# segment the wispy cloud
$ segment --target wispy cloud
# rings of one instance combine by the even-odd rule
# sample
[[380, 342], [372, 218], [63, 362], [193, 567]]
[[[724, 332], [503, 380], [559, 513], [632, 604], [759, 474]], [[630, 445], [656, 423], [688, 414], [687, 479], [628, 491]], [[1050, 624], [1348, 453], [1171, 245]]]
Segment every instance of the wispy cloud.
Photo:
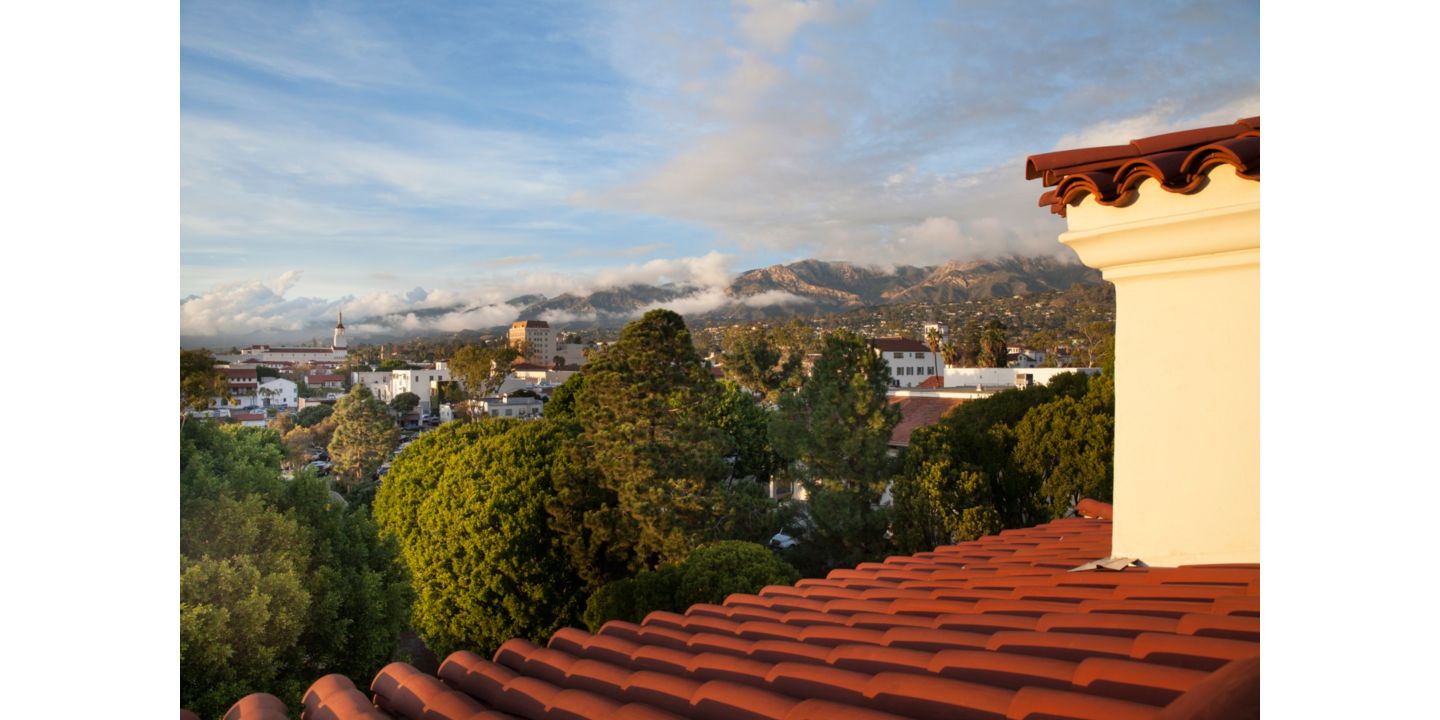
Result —
[[[887, 6], [759, 1], [736, 3], [728, 43], [691, 43], [682, 49], [660, 39], [691, 34], [693, 19], [661, 14], [652, 22], [617, 27], [620, 61], [633, 57], [627, 42], [671, 54], [667, 73], [644, 66], [631, 77], [647, 85], [673, 149], [665, 158], [615, 186], [593, 188], [571, 197], [576, 204], [676, 216], [711, 228], [744, 251], [771, 250], [869, 263], [926, 262], [1014, 253], [1064, 253], [1053, 240], [1063, 226], [1033, 208], [1039, 187], [1023, 181], [1023, 155], [1046, 150], [1079, 123], [1096, 131], [1063, 139], [1087, 139], [1172, 126], [1176, 122], [1228, 121], [1252, 111], [1257, 97], [1255, 7], [1252, 2], [1156, 7], [1133, 13], [1052, 3], [1038, 5], [970, 4], [936, 17]], [[1173, 45], [1138, 59], [1125, 37], [1173, 37]], [[1252, 24], [1228, 37], [1226, 25], [1248, 16]], [[1002, 37], [1027, 37], [1023, 52]], [[1162, 72], [1183, 59], [1187, 72]]]
[[[542, 14], [523, 4], [452, 2], [342, 5], [305, 1], [263, 4], [188, 0], [182, 7], [182, 294], [194, 294], [187, 327], [292, 328], [324, 296], [358, 302], [416, 279], [464, 296], [465, 308], [501, 307], [508, 296], [589, 288], [595, 283], [674, 282], [707, 291], [722, 286], [732, 269], [810, 256], [886, 266], [1021, 254], [1066, 254], [1055, 240], [1064, 222], [1034, 206], [1041, 188], [1022, 179], [1025, 154], [1109, 142], [1258, 113], [1258, 1], [1250, 0], [1081, 5], [1061, 0], [941, 4], [765, 0], [680, 4], [575, 3]], [[394, 292], [394, 322], [424, 325], [441, 316]], [[316, 269], [279, 296], [251, 286], [292, 266]], [[467, 323], [473, 309], [443, 322]]]

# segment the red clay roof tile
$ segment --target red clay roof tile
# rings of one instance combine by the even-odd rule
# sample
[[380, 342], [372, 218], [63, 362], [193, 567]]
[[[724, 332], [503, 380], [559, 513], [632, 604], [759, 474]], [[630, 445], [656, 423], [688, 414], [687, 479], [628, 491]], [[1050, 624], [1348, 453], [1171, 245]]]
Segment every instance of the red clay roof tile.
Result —
[[267, 693], [255, 693], [242, 698], [229, 708], [222, 720], [286, 720], [288, 716], [288, 708], [279, 698]]
[[[1198, 718], [1211, 699], [1243, 714], [1252, 704], [1249, 663], [1259, 655], [1258, 565], [1066, 571], [1110, 554], [1108, 519], [1072, 518], [832, 573], [831, 577], [727, 597], [722, 605], [696, 605], [682, 614], [656, 611], [641, 623], [609, 622], [595, 636], [573, 628], [557, 631], [543, 648], [519, 638], [504, 643], [491, 661], [461, 650], [448, 656], [434, 677], [403, 663], [390, 664], [372, 680], [373, 700], [340, 675], [320, 678], [303, 697], [305, 719], [398, 718], [632, 718], [646, 720], [681, 717], [818, 718], [833, 720], [897, 717], [1077, 718], [1150, 717], [1179, 708]], [[285, 710], [274, 697], [249, 696], [235, 707], [282, 718]], [[1081, 515], [1114, 515], [1103, 503], [1080, 502]]]
[[1026, 179], [1041, 179], [1045, 186], [1055, 188], [1040, 195], [1039, 206], [1050, 206], [1052, 212], [1064, 216], [1068, 206], [1089, 195], [1102, 205], [1123, 205], [1132, 201], [1135, 188], [1147, 177], [1169, 192], [1192, 193], [1204, 185], [1206, 172], [1220, 165], [1230, 165], [1242, 177], [1258, 181], [1260, 177], [1260, 120], [1258, 116], [1239, 120], [1231, 124], [1192, 129], [1136, 139], [1125, 145], [1075, 149], [1031, 155], [1026, 164]]

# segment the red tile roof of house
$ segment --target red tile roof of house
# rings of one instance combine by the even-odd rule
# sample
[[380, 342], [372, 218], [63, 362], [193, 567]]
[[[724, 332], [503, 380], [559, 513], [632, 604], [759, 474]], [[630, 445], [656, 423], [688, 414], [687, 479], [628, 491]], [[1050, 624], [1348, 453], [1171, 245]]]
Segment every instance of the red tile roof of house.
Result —
[[901, 411], [902, 419], [894, 428], [889, 442], [889, 446], [908, 446], [913, 433], [920, 428], [936, 424], [946, 413], [965, 401], [959, 398], [911, 397], [891, 398], [890, 403]]
[[266, 420], [267, 416], [265, 412], [251, 413], [238, 413], [232, 412], [229, 416], [233, 421], [240, 422], [249, 421]]
[[307, 382], [312, 383], [343, 383], [344, 377], [343, 375], [334, 374], [312, 373], [306, 377]]
[[1260, 116], [1254, 116], [1230, 124], [1169, 133], [1133, 140], [1129, 144], [1066, 150], [1032, 155], [1027, 160], [1026, 179], [1041, 178], [1045, 186], [1056, 188], [1041, 195], [1039, 206], [1050, 206], [1052, 212], [1064, 216], [1068, 205], [1089, 194], [1104, 206], [1124, 205], [1133, 200], [1135, 189], [1144, 178], [1153, 178], [1168, 192], [1192, 193], [1204, 186], [1206, 173], [1221, 164], [1233, 166], [1240, 177], [1258, 181], [1260, 177]]
[[927, 378], [915, 386], [916, 388], [927, 389], [941, 389], [945, 388], [943, 376], [938, 375], [934, 375]]
[[218, 368], [218, 371], [231, 382], [247, 380], [253, 381], [258, 379], [257, 370], [253, 368]]
[[[303, 718], [742, 718], [856, 720], [889, 718], [1102, 719], [1259, 717], [1259, 566], [1239, 565], [1072, 570], [1111, 554], [1109, 519], [1076, 517], [832, 572], [826, 577], [729, 596], [721, 605], [694, 605], [683, 614], [654, 612], [638, 625], [613, 620], [593, 635], [574, 628], [555, 632], [545, 648], [514, 638], [488, 660], [466, 650], [450, 654], [433, 677], [398, 661], [383, 668], [365, 691], [338, 674], [319, 679], [303, 696]], [[272, 696], [249, 696], [232, 710], [231, 720], [276, 717]], [[1114, 514], [1108, 505], [1085, 500], [1079, 507], [1092, 515]]]
[[930, 348], [924, 344], [915, 340], [896, 337], [898, 338], [878, 338], [872, 341], [875, 348], [884, 352], [898, 351], [911, 352], [930, 352]]

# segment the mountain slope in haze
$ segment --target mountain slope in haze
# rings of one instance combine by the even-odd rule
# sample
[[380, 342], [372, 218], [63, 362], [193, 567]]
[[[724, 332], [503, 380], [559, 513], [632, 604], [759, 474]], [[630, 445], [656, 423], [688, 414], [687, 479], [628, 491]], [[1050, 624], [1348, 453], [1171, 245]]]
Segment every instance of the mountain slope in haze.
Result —
[[[570, 330], [621, 326], [651, 307], [668, 307], [689, 318], [717, 321], [741, 321], [798, 315], [811, 317], [870, 305], [962, 302], [1066, 289], [1080, 283], [1098, 284], [1102, 281], [1098, 270], [1048, 257], [1012, 258], [948, 263], [932, 267], [901, 266], [885, 269], [832, 261], [809, 260], [740, 272], [726, 288], [704, 288], [696, 286], [635, 284], [584, 293], [568, 293], [553, 297], [536, 294], [518, 296], [498, 306], [474, 307], [462, 304], [411, 310], [394, 317], [355, 318], [352, 323], [397, 328], [395, 339], [384, 333], [356, 339], [379, 342], [415, 336], [414, 330], [400, 330], [400, 321], [407, 313], [421, 319], [486, 309], [489, 321], [513, 308], [513, 320], [544, 319]], [[242, 344], [254, 340], [274, 342], [271, 338], [207, 339], [208, 344]], [[328, 326], [323, 323], [304, 332], [328, 338]], [[469, 328], [466, 332], [504, 331], [505, 326]], [[448, 331], [437, 330], [428, 334], [443, 335]]]

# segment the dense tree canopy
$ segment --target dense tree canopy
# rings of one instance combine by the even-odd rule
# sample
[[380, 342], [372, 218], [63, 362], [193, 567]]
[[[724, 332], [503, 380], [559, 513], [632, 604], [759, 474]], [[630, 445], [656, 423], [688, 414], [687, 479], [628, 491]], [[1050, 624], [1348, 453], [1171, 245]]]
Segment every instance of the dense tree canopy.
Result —
[[634, 577], [608, 583], [592, 594], [585, 609], [584, 622], [594, 632], [608, 620], [640, 621], [651, 612], [661, 610], [682, 613], [691, 605], [700, 603], [721, 604], [727, 596], [736, 593], [755, 593], [765, 586], [793, 584], [801, 578], [799, 572], [762, 545], [741, 541], [723, 541], [695, 549], [680, 565], [669, 565], [654, 571], [642, 571]]
[[311, 427], [332, 415], [334, 411], [333, 407], [327, 404], [317, 403], [308, 406], [298, 411], [296, 415], [296, 423], [302, 427]]
[[1080, 495], [1108, 500], [1113, 476], [1113, 382], [1109, 377], [1092, 378], [1078, 373], [1066, 373], [1053, 378], [1049, 385], [1005, 391], [985, 399], [964, 403], [932, 426], [915, 431], [905, 458], [905, 469], [894, 482], [894, 544], [901, 553], [928, 550], [938, 545], [972, 539], [1010, 527], [1023, 527], [1064, 515]]
[[783, 348], [776, 340], [774, 332], [765, 327], [740, 327], [727, 334], [722, 355], [722, 367], [727, 377], [745, 389], [775, 403], [783, 392], [797, 388], [801, 383], [803, 353]]
[[280, 478], [281, 445], [277, 431], [197, 422], [187, 424], [181, 432], [181, 704], [207, 717], [217, 717], [236, 699], [252, 692], [270, 692], [293, 704], [313, 679], [335, 671], [357, 678], [371, 676], [392, 657], [408, 611], [409, 586], [393, 542], [381, 541], [365, 507], [348, 507], [333, 499], [324, 481], [302, 472], [289, 482]]
[[1109, 502], [1113, 491], [1114, 417], [1114, 386], [1111, 377], [1101, 376], [1091, 380], [1082, 396], [1061, 396], [1028, 412], [1015, 429], [1014, 459], [1019, 468], [1038, 483], [1041, 502], [1051, 517], [1060, 517], [1080, 499], [1087, 497]]
[[398, 444], [399, 430], [385, 405], [374, 397], [364, 384], [356, 384], [348, 394], [336, 403], [334, 415], [335, 429], [328, 448], [337, 481], [347, 490], [352, 490], [369, 481]]
[[390, 400], [389, 407], [398, 414], [404, 415], [414, 411], [420, 405], [420, 398], [415, 392], [405, 392], [397, 395]]
[[510, 372], [511, 362], [520, 357], [520, 350], [512, 346], [486, 347], [468, 345], [459, 349], [450, 360], [448, 365], [454, 378], [460, 381], [468, 399], [476, 400], [494, 395]]
[[[700, 543], [727, 538], [741, 525], [736, 515], [755, 513], [755, 503], [731, 504], [732, 499], [754, 499], [758, 493], [754, 482], [747, 488], [732, 487], [727, 460], [734, 442], [714, 421], [725, 394], [698, 357], [682, 318], [671, 311], [655, 310], [626, 326], [615, 344], [598, 355], [556, 393], [545, 413], [566, 428], [572, 439], [563, 448], [556, 471], [557, 500], [552, 506], [555, 530], [564, 538], [574, 565], [592, 587], [648, 569], [680, 562]], [[763, 464], [763, 448], [745, 461]]]
[[878, 503], [896, 468], [887, 443], [901, 415], [886, 398], [891, 376], [887, 365], [862, 337], [843, 331], [827, 335], [810, 377], [796, 394], [784, 396], [770, 425], [770, 438], [777, 452], [790, 463], [789, 472], [803, 483], [809, 495], [805, 549], [825, 554], [806, 563], [804, 569], [854, 563], [883, 554], [888, 513]]
[[572, 570], [557, 536], [550, 530], [546, 504], [554, 497], [550, 469], [561, 434], [551, 423], [498, 419], [481, 423], [448, 423], [421, 436], [397, 458], [375, 498], [376, 515], [385, 533], [396, 538], [413, 577], [417, 597], [413, 614], [414, 627], [430, 648], [442, 654], [459, 647], [487, 654], [510, 637], [525, 637], [541, 643], [549, 634], [578, 620], [584, 598], [581, 579]]

